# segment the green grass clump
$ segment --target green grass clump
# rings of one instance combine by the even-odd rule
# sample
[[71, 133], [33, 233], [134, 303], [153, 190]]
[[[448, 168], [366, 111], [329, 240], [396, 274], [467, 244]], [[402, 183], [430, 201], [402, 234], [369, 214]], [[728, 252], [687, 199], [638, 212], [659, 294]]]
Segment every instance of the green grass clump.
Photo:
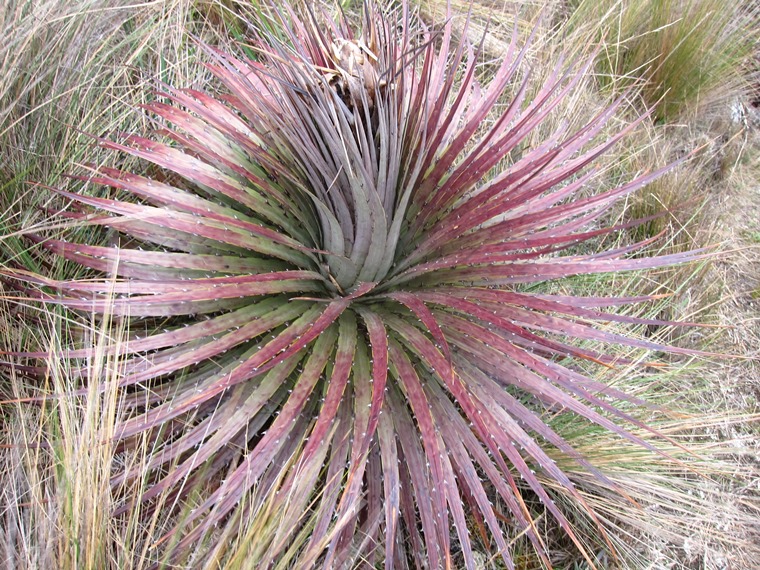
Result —
[[735, 93], [742, 82], [742, 67], [753, 48], [752, 24], [757, 20], [746, 3], [739, 0], [651, 0], [630, 1], [610, 0], [581, 0], [571, 17], [569, 28], [586, 28], [597, 26], [597, 37], [603, 41], [604, 49], [599, 58], [597, 67], [602, 83], [620, 89], [643, 80], [640, 92], [645, 108], [653, 110], [655, 122], [674, 121], [687, 112], [695, 112], [709, 103]]

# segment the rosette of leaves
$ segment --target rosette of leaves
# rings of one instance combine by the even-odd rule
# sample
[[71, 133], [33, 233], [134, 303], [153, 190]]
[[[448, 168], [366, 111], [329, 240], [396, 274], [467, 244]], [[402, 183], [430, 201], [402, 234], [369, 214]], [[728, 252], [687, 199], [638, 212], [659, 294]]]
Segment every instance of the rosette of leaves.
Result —
[[[116, 189], [114, 199], [55, 189], [74, 204], [64, 216], [113, 229], [120, 238], [113, 248], [35, 237], [49, 251], [104, 275], [102, 279], [60, 281], [24, 274], [29, 294], [68, 309], [122, 316], [147, 333], [106, 349], [125, 360], [120, 384], [130, 413], [115, 435], [125, 449], [143, 435], [155, 441], [147, 465], [114, 474], [114, 488], [146, 475], [150, 484], [118, 509], [124, 513], [140, 502], [146, 512], [162, 494], [199, 501], [164, 539], [179, 560], [213, 527], [252, 516], [264, 507], [278, 511], [278, 526], [254, 538], [267, 560], [289, 560], [298, 567], [343, 568], [362, 563], [399, 567], [451, 568], [454, 548], [469, 569], [476, 567], [470, 532], [479, 529], [508, 568], [515, 568], [504, 521], [525, 534], [548, 566], [548, 555], [525, 501], [526, 492], [541, 501], [585, 557], [589, 556], [537, 473], [579, 504], [585, 503], [574, 482], [548, 457], [546, 446], [562, 451], [603, 484], [614, 486], [544, 421], [544, 412], [576, 415], [650, 449], [625, 426], [645, 427], [614, 403], [636, 400], [581, 373], [573, 364], [577, 358], [609, 366], [620, 361], [616, 352], [584, 349], [578, 341], [661, 350], [677, 350], [603, 330], [596, 322], [657, 323], [602, 310], [647, 298], [573, 297], [534, 293], [528, 285], [575, 275], [650, 268], [693, 259], [694, 254], [632, 258], [646, 243], [590, 254], [576, 254], [578, 244], [620, 230], [595, 224], [612, 203], [658, 177], [658, 171], [595, 195], [577, 196], [596, 171], [589, 166], [635, 125], [600, 143], [595, 140], [624, 99], [618, 100], [575, 133], [561, 130], [515, 159], [512, 155], [580, 81], [588, 66], [558, 66], [537, 89], [521, 64], [527, 48], [514, 33], [509, 49], [484, 85], [478, 82], [478, 47], [453, 41], [454, 19], [432, 31], [416, 21], [405, 1], [393, 12], [367, 1], [360, 33], [324, 15], [273, 9], [283, 34], [259, 31], [252, 44], [254, 60], [207, 49], [208, 68], [223, 86], [223, 94], [165, 87], [145, 109], [162, 121], [161, 139], [126, 136], [98, 144], [153, 164], [153, 177], [97, 165], [79, 179]], [[69, 358], [90, 357], [90, 348], [70, 350]], [[491, 121], [508, 92], [512, 96]]]

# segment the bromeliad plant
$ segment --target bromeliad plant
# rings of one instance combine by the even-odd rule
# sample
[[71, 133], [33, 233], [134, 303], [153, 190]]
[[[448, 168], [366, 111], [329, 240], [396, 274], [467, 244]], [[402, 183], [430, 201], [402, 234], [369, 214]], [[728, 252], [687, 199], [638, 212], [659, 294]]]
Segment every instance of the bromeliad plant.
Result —
[[[559, 66], [529, 99], [532, 82], [521, 66], [528, 46], [519, 47], [517, 33], [486, 86], [478, 84], [478, 48], [452, 40], [453, 19], [433, 31], [414, 21], [406, 1], [394, 12], [366, 1], [361, 34], [321, 14], [298, 15], [286, 5], [271, 12], [279, 18], [281, 37], [262, 27], [253, 41], [254, 60], [206, 49], [211, 73], [226, 87], [223, 95], [166, 87], [146, 109], [163, 120], [165, 142], [131, 135], [99, 145], [151, 162], [162, 175], [145, 176], [99, 165], [78, 179], [117, 189], [114, 200], [56, 189], [75, 205], [64, 216], [117, 231], [119, 245], [107, 247], [36, 237], [41, 246], [70, 261], [109, 276], [97, 280], [55, 281], [37, 275], [14, 274], [38, 286], [29, 295], [76, 310], [122, 316], [150, 332], [105, 350], [125, 358], [121, 385], [130, 413], [115, 434], [125, 450], [147, 436], [156, 449], [146, 465], [114, 474], [115, 489], [148, 475], [149, 484], [118, 510], [149, 509], [167, 492], [176, 505], [200, 494], [201, 499], [162, 541], [179, 560], [214, 526], [243, 521], [265, 508], [278, 513], [278, 524], [252, 539], [265, 560], [286, 560], [298, 567], [344, 568], [360, 561], [394, 567], [451, 568], [453, 550], [460, 552], [467, 569], [475, 566], [470, 529], [485, 531], [508, 568], [514, 568], [504, 521], [523, 531], [548, 566], [548, 555], [524, 498], [528, 492], [541, 501], [585, 557], [585, 549], [538, 475], [582, 505], [584, 500], [569, 476], [550, 460], [545, 445], [561, 450], [604, 484], [616, 487], [544, 422], [543, 412], [575, 414], [637, 444], [652, 448], [624, 426], [644, 427], [614, 402], [642, 403], [579, 372], [574, 358], [610, 366], [621, 360], [614, 354], [581, 347], [576, 340], [660, 350], [667, 347], [601, 330], [593, 322], [654, 323], [601, 310], [647, 298], [570, 297], [535, 293], [525, 286], [567, 276], [656, 267], [692, 259], [694, 254], [632, 258], [646, 243], [593, 254], [573, 254], [579, 243], [610, 234], [621, 228], [593, 226], [613, 202], [657, 178], [658, 171], [594, 196], [576, 197], [596, 171], [587, 167], [635, 125], [598, 144], [593, 141], [622, 103], [622, 98], [573, 134], [561, 130], [513, 161], [514, 152], [578, 83], [587, 69]], [[92, 357], [90, 348], [70, 350], [69, 358]], [[511, 98], [498, 117], [490, 119], [508, 93]]]

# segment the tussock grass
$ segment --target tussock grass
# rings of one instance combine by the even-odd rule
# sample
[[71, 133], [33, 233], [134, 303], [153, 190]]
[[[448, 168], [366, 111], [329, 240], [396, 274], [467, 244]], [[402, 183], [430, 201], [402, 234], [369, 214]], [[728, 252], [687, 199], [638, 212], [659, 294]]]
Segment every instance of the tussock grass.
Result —
[[[6, 4], [0, 11], [0, 24], [9, 31], [0, 48], [0, 266], [47, 272], [57, 278], [72, 277], [72, 267], [36, 252], [22, 234], [47, 225], [48, 210], [63, 206], [33, 184], [61, 185], [63, 173], [76, 171], [80, 162], [105, 159], [83, 132], [99, 136], [120, 132], [146, 132], [151, 126], [135, 107], [150, 100], [157, 80], [176, 86], [202, 87], [209, 79], [190, 33], [211, 44], [229, 45], [246, 32], [240, 18], [251, 5], [227, 0], [150, 2], [41, 0]], [[760, 541], [756, 456], [758, 451], [757, 400], [724, 387], [738, 369], [751, 387], [757, 384], [757, 369], [752, 364], [676, 363], [646, 383], [632, 368], [605, 374], [605, 381], [677, 412], [659, 417], [652, 425], [688, 449], [657, 443], [681, 464], [625, 444], [603, 432], [559, 417], [552, 425], [632, 497], [629, 503], [599, 487], [575, 465], [563, 465], [585, 489], [583, 498], [600, 512], [619, 559], [603, 552], [607, 546], [578, 507], [573, 523], [591, 552], [599, 552], [599, 567], [684, 568], [693, 563], [705, 568], [752, 568]], [[168, 509], [173, 497], [160, 496], [151, 515], [137, 511], [115, 520], [110, 514], [114, 504], [109, 481], [115, 462], [139, 468], [150, 460], [152, 443], [145, 437], [126, 450], [113, 448], [107, 438], [124, 409], [118, 389], [30, 405], [23, 399], [46, 393], [66, 394], [81, 387], [69, 364], [53, 356], [43, 382], [4, 367], [0, 368], [1, 434], [0, 449], [0, 560], [12, 568], [144, 568], [156, 561], [153, 541], [186, 514], [191, 505]], [[644, 78], [641, 98], [659, 121], [681, 120], [700, 130], [698, 111], [708, 102], [741, 96], [740, 64], [747, 50], [744, 12], [740, 3], [654, 1], [631, 3], [581, 1], [575, 12], [551, 6], [542, 47], [530, 56], [541, 73], [560, 51], [587, 53], [603, 37], [603, 49], [597, 60], [597, 82], [592, 77], [555, 117], [577, 120], [603, 107], [609, 96], [603, 86], [621, 87]], [[661, 179], [615, 214], [626, 220], [662, 211], [669, 213], [641, 230], [652, 236], [667, 228], [671, 237], [662, 248], [677, 250], [713, 242], [710, 226], [716, 215], [702, 200], [713, 182], [714, 164], [698, 160]], [[92, 347], [129, 332], [105, 319], [17, 304], [11, 291], [0, 289], [0, 351], [40, 349], [60, 355], [73, 340]], [[725, 309], [721, 296], [733, 303], [735, 279], [710, 286], [682, 271], [624, 277], [580, 278], [553, 285], [560, 290], [582, 294], [627, 294], [665, 292], [679, 297], [675, 318], [733, 325], [742, 308]], [[281, 513], [265, 506], [205, 540], [220, 568], [247, 568], [253, 561], [266, 562], [266, 550], [255, 539], [264, 535], [275, 541]], [[609, 177], [624, 176], [658, 165], [684, 143], [681, 136], [643, 130], [633, 148], [622, 147], [606, 160]], [[516, 11], [510, 3], [476, 3], [476, 16], [492, 20], [486, 48], [497, 54], [511, 31], [511, 19], [518, 13], [522, 32], [533, 28], [540, 15], [537, 3]], [[724, 351], [750, 355], [755, 328], [749, 325], [720, 336], [712, 329], [699, 329], [700, 339], [690, 332], [684, 342], [710, 343]], [[738, 157], [720, 168], [723, 188], [746, 188], [757, 182], [757, 174]], [[557, 538], [557, 530], [548, 524], [541, 529], [558, 568], [580, 567], [569, 546]], [[103, 356], [84, 363], [106, 387], [119, 377], [119, 360]], [[633, 309], [640, 316], [657, 316], [675, 305], [664, 304]], [[537, 567], [526, 539], [525, 552], [517, 556], [528, 568]], [[103, 242], [108, 237], [80, 227], [75, 232]], [[557, 31], [548, 24], [569, 16], [571, 26]], [[731, 261], [715, 270], [725, 277], [738, 269]], [[435, 17], [437, 3], [425, 2], [422, 7]], [[661, 330], [655, 334], [678, 337], [683, 331]], [[756, 249], [741, 254], [756, 265]], [[631, 120], [633, 107], [617, 119]], [[135, 493], [148, 482], [136, 481]], [[554, 500], [568, 501], [559, 491]]]
[[[72, 267], [34, 252], [23, 234], [50, 228], [48, 214], [65, 206], [36, 185], [62, 185], [64, 173], [77, 172], [81, 161], [99, 161], [101, 156], [89, 135], [105, 136], [120, 132], [144, 132], [151, 128], [144, 114], [135, 111], [137, 106], [150, 100], [159, 83], [199, 87], [208, 79], [191, 34], [212, 45], [231, 41], [224, 28], [186, 1], [136, 3], [114, 0], [76, 2], [44, 1], [4, 3], [0, 11], [0, 23], [6, 32], [0, 45], [0, 218], [0, 266], [42, 271], [59, 278], [74, 276]], [[150, 455], [150, 442], [143, 442], [127, 455], [116, 453], [108, 438], [115, 421], [124, 413], [115, 390], [83, 397], [55, 398], [31, 405], [24, 400], [48, 393], [67, 394], [81, 387], [66, 362], [52, 355], [48, 372], [41, 383], [5, 367], [0, 370], [0, 398], [2, 403], [2, 477], [0, 560], [9, 568], [144, 568], [151, 564], [150, 533], [160, 533], [164, 513], [148, 519], [136, 512], [128, 521], [113, 519], [110, 480], [114, 461], [144, 462]], [[20, 305], [1, 283], [4, 301], [0, 309], [1, 351], [36, 349], [59, 355], [76, 338], [81, 343], [97, 343], [118, 332], [120, 328], [76, 314]], [[119, 376], [119, 361], [105, 357], [82, 363], [107, 386]], [[93, 243], [104, 236], [86, 227], [72, 230]]]
[[602, 39], [604, 49], [598, 61], [598, 69], [603, 84], [620, 90], [634, 82], [644, 80], [640, 93], [645, 109], [652, 109], [656, 121], [673, 121], [688, 113], [695, 114], [710, 105], [735, 95], [743, 86], [742, 70], [753, 48], [750, 31], [757, 22], [757, 9], [740, 0], [722, 1], [649, 0], [634, 2], [615, 0], [580, 0], [567, 25], [573, 34], [582, 31], [593, 34]]
[[[108, 387], [103, 394], [97, 394], [94, 387], [84, 398], [53, 398], [30, 405], [27, 400], [47, 393], [68, 394], [79, 386], [69, 362], [53, 356], [47, 362], [47, 373], [42, 381], [34, 381], [22, 373], [13, 371], [3, 378], [2, 394], [4, 415], [3, 447], [7, 452], [2, 476], [13, 483], [3, 488], [3, 554], [10, 567], [96, 568], [106, 566], [115, 552], [116, 528], [111, 522], [111, 492], [109, 483], [114, 451], [108, 437], [118, 415], [118, 396], [114, 382], [118, 377], [114, 362], [102, 356], [83, 364]], [[42, 313], [37, 327], [38, 339], [53, 355], [61, 354], [66, 332], [62, 314]], [[5, 337], [4, 349], [20, 348], [13, 339]], [[103, 333], [113, 334], [115, 327], [98, 328]], [[91, 339], [96, 346], [105, 339]]]

